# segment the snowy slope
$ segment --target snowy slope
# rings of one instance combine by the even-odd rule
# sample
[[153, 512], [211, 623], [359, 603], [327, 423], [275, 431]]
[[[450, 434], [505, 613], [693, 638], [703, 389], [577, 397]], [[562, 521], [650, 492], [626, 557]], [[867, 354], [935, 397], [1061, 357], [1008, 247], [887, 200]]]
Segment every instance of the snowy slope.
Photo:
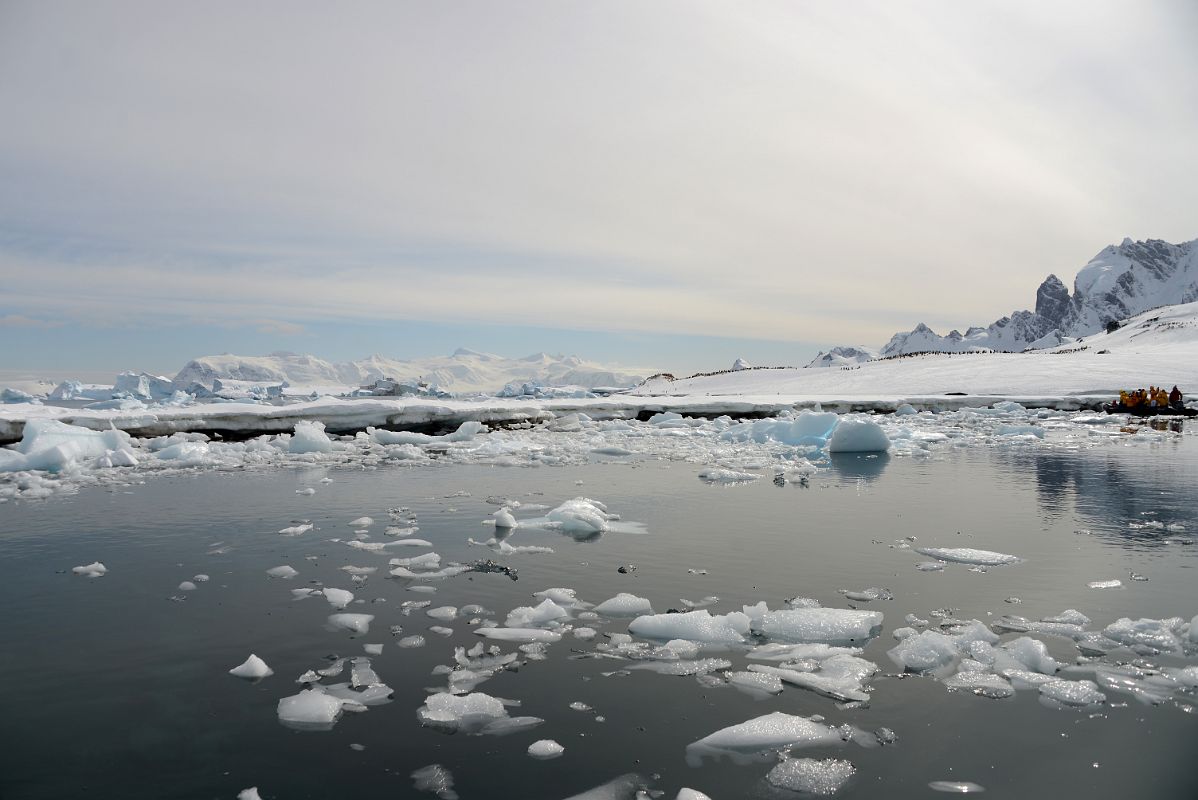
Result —
[[632, 386], [650, 371], [633, 371], [586, 361], [577, 357], [539, 353], [516, 359], [459, 348], [452, 355], [415, 360], [399, 360], [376, 355], [361, 360], [336, 364], [312, 356], [281, 352], [265, 356], [239, 356], [230, 354], [201, 357], [188, 362], [174, 378], [176, 385], [184, 387], [197, 383], [210, 388], [214, 379], [223, 378], [259, 382], [284, 380], [293, 386], [354, 387], [385, 377], [395, 378], [401, 381], [420, 379], [452, 392], [493, 392], [512, 382], [535, 382], [547, 385], [602, 386]]
[[1017, 352], [1029, 348], [1053, 347], [1068, 339], [1092, 334], [1103, 330], [1107, 324], [1159, 306], [1198, 301], [1198, 240], [1177, 244], [1156, 240], [1136, 242], [1126, 238], [1121, 244], [1104, 248], [1077, 273], [1072, 294], [1055, 275], [1050, 275], [1037, 289], [1035, 311], [1017, 311], [985, 327], [971, 327], [963, 334], [955, 330], [941, 336], [922, 323], [909, 332], [898, 333], [880, 350], [883, 356], [923, 352], [965, 352], [987, 349]]
[[866, 362], [878, 358], [880, 354], [877, 350], [861, 346], [837, 346], [826, 352], [820, 352], [812, 361], [807, 364], [806, 368], [844, 367]]
[[957, 391], [972, 394], [1030, 395], [1115, 394], [1121, 388], [1156, 385], [1178, 385], [1185, 391], [1198, 393], [1198, 302], [1148, 311], [1130, 319], [1119, 331], [1088, 336], [1077, 342], [1053, 349], [1021, 353], [924, 354], [885, 359], [842, 368], [748, 370], [667, 382], [658, 381], [634, 390], [634, 394], [705, 395], [883, 396], [894, 395], [931, 395]]

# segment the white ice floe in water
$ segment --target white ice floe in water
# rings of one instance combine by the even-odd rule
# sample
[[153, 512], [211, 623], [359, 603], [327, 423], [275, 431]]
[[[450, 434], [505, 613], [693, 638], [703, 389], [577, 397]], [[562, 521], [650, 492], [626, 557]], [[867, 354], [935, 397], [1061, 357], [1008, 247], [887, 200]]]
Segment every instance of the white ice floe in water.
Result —
[[415, 790], [432, 793], [441, 800], [458, 800], [458, 793], [453, 790], [454, 780], [450, 771], [438, 764], [432, 764], [413, 771], [410, 776], [413, 780]]
[[891, 443], [883, 429], [875, 422], [866, 418], [841, 417], [827, 445], [828, 453], [859, 453], [886, 452], [890, 447]]
[[629, 625], [629, 633], [647, 638], [663, 640], [683, 639], [691, 642], [737, 644], [745, 641], [750, 632], [750, 619], [745, 613], [734, 612], [724, 615], [712, 615], [707, 609], [683, 613], [647, 615], [636, 617]]
[[197, 585], [193, 582], [189, 580], [185, 580], [178, 585], [177, 589], [181, 591], [194, 591], [197, 589]]
[[294, 577], [300, 573], [289, 565], [280, 565], [266, 570], [266, 574], [273, 578], [278, 578], [289, 579]]
[[260, 795], [256, 786], [241, 790], [237, 796], [237, 800], [263, 800]]
[[1087, 587], [1091, 589], [1108, 589], [1121, 588], [1123, 585], [1121, 580], [1117, 579], [1110, 579], [1106, 580], [1093, 581], [1088, 583]]
[[524, 606], [513, 609], [507, 616], [503, 626], [510, 628], [530, 628], [555, 627], [559, 620], [568, 618], [569, 613], [551, 600], [547, 598], [535, 607]]
[[675, 796], [674, 800], [712, 800], [709, 796], [702, 792], [691, 788], [683, 787]]
[[565, 749], [561, 744], [551, 739], [543, 739], [535, 742], [527, 747], [527, 752], [531, 757], [542, 760], [546, 760], [556, 758], [562, 755]]
[[282, 724], [300, 729], [315, 730], [330, 730], [342, 714], [343, 701], [326, 693], [322, 687], [314, 687], [294, 695], [280, 699], [277, 708], [277, 716]]
[[584, 497], [577, 497], [558, 506], [547, 514], [547, 519], [559, 529], [567, 533], [596, 533], [608, 530], [609, 521], [616, 518], [608, 514], [605, 506], [597, 501]]
[[382, 644], [363, 644], [364, 653], [365, 652], [370, 655], [381, 655], [384, 645]]
[[757, 480], [759, 476], [753, 473], [718, 467], [713, 467], [702, 470], [698, 474], [699, 478], [710, 483], [723, 483], [727, 484], [746, 483]]
[[85, 460], [108, 458], [108, 463], [101, 466], [117, 466], [116, 461], [129, 462], [126, 466], [136, 466], [137, 460], [133, 455], [134, 448], [127, 433], [117, 430], [96, 431], [54, 420], [32, 419], [25, 424], [21, 440], [12, 451], [0, 447], [0, 473], [39, 470], [53, 473], [68, 472], [80, 468]]
[[1106, 698], [1094, 682], [1087, 680], [1054, 680], [1039, 685], [1039, 691], [1042, 699], [1061, 706], [1078, 707], [1092, 706], [1103, 703]]
[[369, 629], [369, 625], [374, 619], [374, 615], [355, 613], [341, 613], [328, 616], [328, 624], [335, 629], [341, 629], [348, 630], [354, 633], [363, 634], [367, 633]]
[[855, 767], [847, 760], [831, 759], [786, 758], [768, 773], [764, 779], [773, 786], [795, 792], [800, 792], [812, 795], [831, 795], [840, 790], [856, 772]]
[[741, 764], [772, 759], [779, 749], [821, 746], [840, 746], [851, 740], [863, 745], [871, 742], [874, 738], [848, 725], [832, 727], [809, 718], [778, 712], [774, 712], [717, 731], [687, 746], [686, 758], [689, 765], [700, 766], [705, 757], [718, 759], [724, 755]]
[[766, 612], [754, 631], [772, 639], [794, 642], [836, 644], [859, 643], [864, 642], [877, 635], [884, 618], [883, 612], [846, 609], [808, 608], [799, 608]]
[[252, 653], [242, 664], [229, 670], [229, 674], [233, 675], [240, 678], [251, 680], [258, 680], [269, 676], [273, 674], [273, 670], [259, 657]]
[[301, 523], [281, 529], [277, 532], [281, 535], [290, 536], [297, 536], [307, 532], [313, 529], [314, 525], [310, 523]]
[[878, 672], [878, 666], [872, 662], [850, 654], [838, 653], [818, 661], [810, 659], [801, 665], [806, 668], [815, 665], [813, 669], [794, 669], [756, 664], [750, 664], [748, 669], [754, 673], [773, 676], [786, 683], [794, 685], [843, 702], [868, 702], [870, 696], [865, 690], [866, 681]]
[[349, 605], [354, 599], [354, 594], [350, 591], [337, 588], [326, 587], [321, 590], [325, 598], [331, 606], [337, 609], [342, 609]]
[[557, 632], [536, 628], [493, 627], [495, 628], [476, 628], [473, 632], [477, 635], [496, 640], [522, 643], [537, 642], [543, 642], [550, 643], [560, 641], [562, 635]]
[[928, 784], [929, 788], [935, 791], [949, 793], [979, 793], [985, 791], [984, 787], [974, 782], [956, 781], [933, 781]]
[[900, 643], [886, 653], [899, 668], [914, 672], [930, 672], [940, 676], [947, 675], [974, 643], [989, 646], [998, 642], [1000, 638], [979, 621], [973, 620], [961, 626], [952, 634], [929, 630], [905, 637]]
[[463, 695], [440, 693], [428, 696], [424, 705], [417, 710], [417, 715], [422, 724], [451, 732], [461, 732], [473, 735], [502, 735], [528, 729], [542, 723], [542, 719], [529, 716], [511, 718], [501, 700], [478, 691]]
[[751, 694], [760, 694], [764, 695], [779, 694], [784, 690], [781, 679], [774, 675], [751, 671], [728, 671], [723, 674], [729, 684], [739, 689], [746, 690]]
[[[1142, 655], [1153, 655], [1164, 652], [1173, 653], [1181, 653], [1183, 648], [1183, 632], [1186, 623], [1179, 617], [1163, 619], [1141, 618], [1135, 621], [1125, 617], [1117, 620], [1104, 628], [1102, 635], [1111, 641], [1130, 648]], [[1195, 630], [1191, 622], [1187, 638], [1194, 642]]]
[[354, 528], [367, 528], [374, 524], [373, 518], [367, 516], [363, 516], [350, 521], [347, 526]]
[[984, 566], [998, 566], [1018, 563], [1021, 559], [1017, 556], [992, 551], [970, 548], [928, 548], [918, 547], [913, 550], [924, 555], [944, 561]]
[[599, 614], [614, 617], [625, 617], [652, 613], [651, 603], [648, 599], [631, 594], [622, 592], [596, 605], [593, 610]]
[[325, 424], [312, 420], [304, 420], [296, 423], [293, 434], [288, 444], [288, 451], [294, 454], [317, 453], [329, 453], [333, 448], [333, 443], [325, 432]]
[[90, 564], [72, 567], [72, 572], [77, 575], [81, 575], [90, 578], [96, 578], [104, 576], [108, 570], [106, 566], [98, 561], [96, 561]]
[[501, 508], [492, 514], [496, 528], [515, 529], [519, 524], [508, 508]]

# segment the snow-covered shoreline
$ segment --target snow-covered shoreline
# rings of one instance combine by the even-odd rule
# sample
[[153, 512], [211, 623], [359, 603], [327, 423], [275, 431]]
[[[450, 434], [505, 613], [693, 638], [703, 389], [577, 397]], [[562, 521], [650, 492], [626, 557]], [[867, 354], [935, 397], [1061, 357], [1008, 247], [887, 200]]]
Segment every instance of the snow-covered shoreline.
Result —
[[320, 421], [330, 433], [351, 434], [371, 427], [395, 430], [452, 430], [471, 420], [494, 426], [544, 422], [566, 414], [584, 413], [593, 419], [626, 419], [667, 412], [699, 417], [729, 416], [741, 418], [763, 418], [801, 410], [822, 410], [840, 413], [892, 413], [906, 405], [917, 411], [941, 412], [990, 406], [1002, 402], [1015, 402], [1025, 407], [1067, 411], [1093, 410], [1112, 399], [1110, 395], [1025, 395], [1021, 394], [931, 395], [765, 394], [741, 395], [692, 394], [673, 396], [643, 396], [625, 395], [602, 398], [570, 398], [551, 400], [527, 400], [492, 398], [482, 401], [431, 401], [412, 399], [326, 399], [278, 406], [249, 403], [218, 403], [128, 411], [117, 409], [94, 410], [30, 404], [0, 405], [0, 445], [20, 440], [26, 421], [50, 419], [94, 430], [119, 429], [139, 438], [184, 433], [218, 433], [229, 438], [291, 432], [299, 422]]

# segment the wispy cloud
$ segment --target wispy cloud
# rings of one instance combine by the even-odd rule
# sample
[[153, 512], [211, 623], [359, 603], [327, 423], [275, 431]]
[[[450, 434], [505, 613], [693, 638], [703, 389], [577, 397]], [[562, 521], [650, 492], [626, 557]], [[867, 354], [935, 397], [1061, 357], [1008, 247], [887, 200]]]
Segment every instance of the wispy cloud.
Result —
[[615, 2], [592, 6], [546, 2], [527, 15], [490, 3], [369, 5], [353, 17], [317, 5], [116, 3], [93, 7], [35, 3], [10, 5], [0, 32], [0, 108], [21, 109], [0, 127], [0, 274], [12, 310], [139, 320], [189, 314], [296, 336], [309, 319], [468, 319], [621, 331], [658, 331], [874, 343], [921, 319], [935, 325], [982, 323], [1033, 301], [1034, 286], [1049, 270], [1067, 276], [1104, 245], [1124, 237], [1194, 238], [1198, 163], [1198, 63], [1191, 39], [1193, 15], [1185, 3], [869, 2], [847, 6], [761, 1], [749, 9], [716, 2]]
[[18, 314], [10, 314], [6, 315], [0, 315], [0, 328], [17, 328], [44, 329], [60, 327], [64, 324], [60, 321], [32, 318]]

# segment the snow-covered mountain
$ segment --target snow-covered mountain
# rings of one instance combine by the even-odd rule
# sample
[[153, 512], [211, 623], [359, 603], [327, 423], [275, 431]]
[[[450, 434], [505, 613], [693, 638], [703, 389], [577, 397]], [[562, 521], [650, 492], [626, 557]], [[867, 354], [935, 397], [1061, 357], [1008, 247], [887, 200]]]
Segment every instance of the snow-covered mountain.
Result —
[[820, 352], [812, 361], [807, 364], [805, 368], [837, 367], [850, 366], [854, 364], [863, 363], [878, 358], [879, 354], [877, 350], [860, 346], [837, 346], [826, 352]]
[[1069, 339], [1086, 336], [1102, 330], [1109, 324], [1159, 306], [1189, 303], [1198, 300], [1198, 240], [1177, 244], [1156, 240], [1136, 242], [1126, 238], [1122, 243], [1105, 248], [1077, 273], [1072, 294], [1057, 276], [1049, 275], [1036, 291], [1035, 311], [1016, 311], [985, 327], [971, 327], [963, 334], [955, 330], [940, 336], [922, 322], [911, 331], [896, 334], [881, 350], [882, 357], [932, 351], [955, 352], [988, 349], [1010, 352], [1054, 347]]
[[261, 383], [286, 381], [293, 386], [354, 387], [382, 378], [394, 378], [401, 381], [422, 380], [451, 392], [493, 392], [512, 382], [534, 382], [546, 385], [568, 385], [588, 388], [636, 385], [646, 374], [583, 360], [577, 357], [539, 353], [516, 359], [461, 348], [449, 356], [412, 360], [401, 360], [375, 355], [357, 361], [334, 363], [308, 355], [278, 352], [265, 356], [242, 356], [229, 354], [206, 356], [189, 361], [174, 378], [175, 385], [181, 387], [199, 384], [210, 389], [217, 378]]

